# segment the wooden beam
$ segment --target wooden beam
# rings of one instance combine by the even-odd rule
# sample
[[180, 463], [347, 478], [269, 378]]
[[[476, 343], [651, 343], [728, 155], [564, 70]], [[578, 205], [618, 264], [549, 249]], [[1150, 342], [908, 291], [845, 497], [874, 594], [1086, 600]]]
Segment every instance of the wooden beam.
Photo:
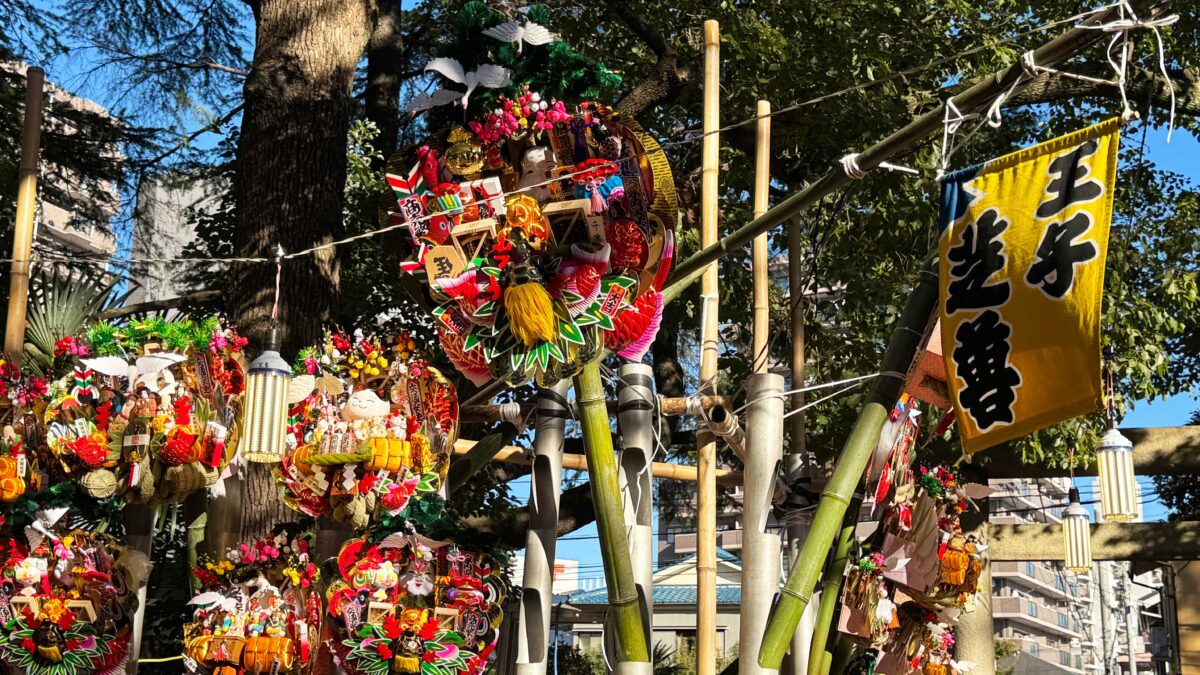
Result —
[[[1200, 522], [1180, 522], [1176, 523], [1109, 523], [1092, 525], [1092, 555], [1094, 560], [1163, 561], [1200, 559]], [[1064, 547], [1062, 530], [1060, 524], [991, 524], [988, 554], [991, 561], [1062, 560]]]
[[[697, 481], [697, 470], [695, 466], [682, 465], [660, 462], [654, 462], [651, 466], [651, 473], [656, 478], [692, 482]], [[515, 446], [505, 446], [495, 456], [493, 461], [529, 466], [530, 460], [525, 450]], [[732, 486], [742, 485], [744, 475], [740, 472], [720, 468], [716, 469], [717, 483]], [[586, 458], [583, 454], [563, 453], [563, 468], [587, 472]], [[455, 442], [454, 454], [458, 456], [465, 455], [476, 443], [471, 440], [461, 439]]]
[[[464, 422], [481, 423], [494, 422], [502, 420], [499, 404], [463, 404], [460, 409], [460, 420]], [[688, 402], [689, 397], [665, 397], [660, 400], [660, 413], [665, 416], [679, 416], [687, 414]], [[723, 407], [728, 410], [732, 408], [732, 401], [724, 396], [700, 396], [700, 405], [702, 409], [709, 410], [715, 407]], [[610, 416], [615, 417], [617, 412], [618, 400], [608, 400], [606, 404]], [[530, 402], [521, 406], [521, 416], [526, 417], [534, 408], [536, 403]], [[578, 410], [576, 403], [571, 401], [570, 414], [577, 416]]]
[[[1133, 442], [1135, 472], [1139, 475], [1185, 475], [1200, 474], [1200, 426], [1180, 426], [1176, 427], [1123, 428], [1121, 432]], [[1013, 452], [1010, 444], [1004, 444], [985, 451], [982, 456], [992, 459], [985, 467], [989, 479], [1063, 477], [1070, 475], [1067, 468], [1008, 461]], [[1094, 464], [1086, 468], [1076, 467], [1076, 476], [1096, 476], [1096, 468]]]

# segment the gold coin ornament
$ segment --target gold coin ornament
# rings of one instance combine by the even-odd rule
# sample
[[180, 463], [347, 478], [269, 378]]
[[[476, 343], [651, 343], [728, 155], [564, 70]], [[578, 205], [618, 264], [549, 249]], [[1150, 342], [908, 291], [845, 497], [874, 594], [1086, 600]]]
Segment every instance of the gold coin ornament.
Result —
[[634, 123], [605, 106], [589, 102], [569, 107], [562, 101], [546, 100], [525, 86], [515, 98], [501, 97], [494, 108], [461, 128], [433, 136], [414, 150], [393, 155], [387, 179], [393, 191], [385, 206], [390, 222], [407, 227], [415, 254], [401, 266], [425, 283], [437, 304], [433, 312], [443, 349], [463, 375], [477, 383], [493, 378], [516, 384], [532, 380], [548, 385], [576, 373], [605, 348], [635, 361], [646, 353], [662, 320], [662, 290], [673, 258], [676, 200], [670, 167], [660, 147]]

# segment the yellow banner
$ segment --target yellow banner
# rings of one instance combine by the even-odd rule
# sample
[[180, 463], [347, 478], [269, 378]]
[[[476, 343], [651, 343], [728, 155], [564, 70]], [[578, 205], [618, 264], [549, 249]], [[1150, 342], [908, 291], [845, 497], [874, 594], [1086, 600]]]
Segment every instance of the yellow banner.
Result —
[[947, 376], [964, 451], [973, 453], [1091, 411], [1101, 406], [1100, 314], [1119, 142], [1119, 119], [1112, 120], [944, 177], [939, 270], [941, 334]]

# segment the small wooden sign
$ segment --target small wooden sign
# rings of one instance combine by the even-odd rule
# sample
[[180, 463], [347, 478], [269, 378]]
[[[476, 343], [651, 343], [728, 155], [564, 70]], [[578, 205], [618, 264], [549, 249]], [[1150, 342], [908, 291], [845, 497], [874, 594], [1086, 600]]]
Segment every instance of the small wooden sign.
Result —
[[447, 245], [432, 246], [426, 255], [424, 263], [427, 274], [431, 280], [446, 278], [454, 278], [461, 275], [466, 266], [466, 260], [457, 246]]

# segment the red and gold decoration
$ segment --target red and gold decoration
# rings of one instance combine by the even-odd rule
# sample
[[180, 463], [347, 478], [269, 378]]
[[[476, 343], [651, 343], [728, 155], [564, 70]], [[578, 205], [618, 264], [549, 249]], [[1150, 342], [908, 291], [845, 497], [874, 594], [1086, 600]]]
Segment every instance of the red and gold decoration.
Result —
[[561, 101], [546, 101], [526, 88], [514, 101], [501, 97], [499, 106], [476, 121], [433, 137], [411, 154], [399, 153], [390, 163], [397, 173], [387, 175], [396, 199], [386, 206], [390, 221], [407, 225], [414, 254], [403, 268], [424, 280], [438, 306], [433, 310], [444, 350], [463, 374], [478, 384], [494, 377], [514, 384], [532, 380], [546, 385], [572, 375], [606, 348], [634, 360], [645, 354], [661, 321], [662, 303], [659, 293], [668, 275], [673, 254], [676, 202], [670, 168], [659, 146], [632, 121], [596, 103], [582, 103], [571, 112]]
[[409, 336], [356, 338], [342, 332], [329, 332], [320, 346], [303, 350], [296, 361], [289, 399], [290, 407], [286, 438], [287, 453], [276, 474], [285, 489], [285, 502], [308, 516], [328, 515], [362, 529], [377, 517], [400, 518], [415, 499], [437, 498], [457, 435], [458, 403], [454, 387], [424, 359], [415, 355], [417, 345]]
[[268, 539], [242, 544], [230, 550], [219, 560], [205, 560], [193, 570], [202, 590], [188, 604], [195, 607], [191, 622], [185, 625], [185, 652], [201, 672], [217, 675], [247, 675], [309, 672], [317, 651], [322, 613], [320, 596], [315, 587], [321, 575], [310, 556], [311, 537], [280, 531]]
[[128, 659], [131, 636], [131, 617], [137, 606], [136, 588], [145, 580], [151, 566], [142, 553], [120, 547], [112, 538], [102, 534], [77, 530], [63, 533], [54, 526], [66, 508], [39, 512], [33, 524], [26, 529], [26, 543], [11, 535], [0, 553], [0, 660], [29, 675], [67, 675], [123, 672]]
[[327, 593], [328, 613], [340, 638], [332, 643], [340, 665], [351, 673], [370, 675], [406, 674], [441, 675], [477, 675], [482, 672], [496, 645], [503, 616], [501, 608], [508, 587], [500, 563], [487, 555], [415, 535], [396, 533], [377, 543], [357, 539], [345, 544], [337, 560], [341, 578], [330, 585]]

